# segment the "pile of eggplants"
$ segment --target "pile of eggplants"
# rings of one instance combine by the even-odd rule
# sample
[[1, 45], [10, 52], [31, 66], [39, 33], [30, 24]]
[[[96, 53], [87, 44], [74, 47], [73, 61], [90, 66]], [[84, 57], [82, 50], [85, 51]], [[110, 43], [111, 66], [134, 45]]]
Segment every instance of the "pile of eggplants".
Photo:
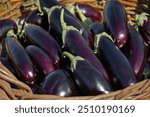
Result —
[[33, 91], [33, 93], [63, 96], [87, 96], [103, 94], [107, 94], [117, 90], [120, 90], [143, 80], [150, 78], [150, 18], [148, 13], [147, 19], [143, 19], [142, 25], [133, 25], [129, 24], [124, 6], [119, 1], [107, 0], [105, 4], [104, 11], [102, 12], [87, 4], [74, 4], [73, 8], [75, 14], [71, 13], [67, 7], [56, 0], [37, 0], [37, 9], [31, 11], [27, 14], [20, 17], [16, 21], [9, 19], [0, 20], [0, 45], [1, 43], [0, 60], [3, 65], [7, 67], [19, 80], [29, 85]]

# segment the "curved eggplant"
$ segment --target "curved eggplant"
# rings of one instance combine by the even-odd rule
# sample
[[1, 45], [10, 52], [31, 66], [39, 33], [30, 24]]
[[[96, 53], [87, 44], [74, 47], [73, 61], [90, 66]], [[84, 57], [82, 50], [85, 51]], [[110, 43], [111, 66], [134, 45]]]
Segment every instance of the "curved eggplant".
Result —
[[129, 60], [131, 65], [134, 70], [135, 74], [136, 74], [137, 78], [140, 78], [142, 73], [143, 72], [147, 57], [147, 48], [144, 43], [144, 41], [142, 37], [139, 32], [134, 29], [134, 28], [130, 26], [129, 29], [129, 38], [127, 44], [127, 48], [129, 48]]
[[121, 3], [120, 4], [119, 0], [107, 0], [104, 10], [104, 22], [106, 29], [107, 33], [110, 33], [114, 39], [115, 42], [118, 47], [121, 47], [127, 42], [128, 38], [127, 20], [127, 18], [125, 10]]
[[77, 91], [75, 82], [73, 80], [70, 76], [69, 73], [66, 72], [66, 71], [59, 69], [61, 70], [57, 70], [48, 74], [42, 83], [42, 85], [41, 92], [45, 94], [55, 95], [64, 96], [73, 96], [77, 95], [78, 91]]
[[16, 24], [13, 20], [9, 19], [3, 19], [5, 20], [0, 20], [0, 41], [1, 43], [4, 38], [5, 38], [8, 31], [13, 30], [15, 34], [16, 33], [17, 33], [18, 28]]
[[92, 21], [96, 22], [97, 21], [102, 22], [102, 16], [101, 12], [100, 12], [96, 9], [89, 5], [87, 4], [79, 3], [75, 6], [78, 7], [83, 14], [87, 17], [89, 17]]
[[94, 54], [94, 53], [87, 45], [83, 39], [83, 38], [79, 31], [76, 29], [72, 27], [68, 27], [64, 29], [67, 29], [63, 31], [63, 43], [65, 48], [74, 55], [76, 56], [80, 56], [87, 60], [95, 67], [96, 67], [97, 70], [103, 73], [106, 78], [109, 79], [109, 76], [106, 71], [103, 65], [102, 64]]
[[74, 56], [71, 54], [67, 52], [64, 52], [63, 55], [65, 55], [69, 58], [71, 62], [71, 66], [70, 66], [76, 82], [77, 86], [79, 90], [82, 95], [94, 95], [103, 94], [103, 93], [105, 94], [110, 92], [114, 90], [112, 88], [111, 86], [102, 73], [100, 72], [88, 61], [79, 56]]
[[19, 77], [22, 78], [21, 80], [27, 83], [30, 83], [35, 81], [36, 79], [36, 75], [35, 70], [31, 61], [28, 55], [24, 49], [21, 45], [17, 40], [15, 37], [7, 36], [5, 39], [5, 44], [8, 55], [8, 56], [13, 64], [13, 65], [18, 73]]
[[30, 57], [32, 61], [41, 74], [43, 74], [45, 76], [49, 74], [49, 73], [54, 71], [55, 69], [56, 71], [56, 68], [54, 64], [51, 60], [51, 59], [43, 50], [38, 47], [34, 45], [29, 45], [31, 46], [26, 47], [26, 50]]
[[27, 16], [26, 21], [26, 22], [31, 24], [35, 24], [45, 29], [46, 30], [50, 29], [49, 28], [48, 20], [47, 19], [47, 15], [46, 14], [40, 15], [40, 11], [39, 13], [38, 9], [34, 9], [36, 10], [31, 11], [29, 15]]
[[106, 33], [103, 33], [96, 36], [96, 40], [95, 44], [96, 46], [95, 48], [97, 52], [97, 54], [100, 60], [102, 60], [103, 63], [108, 71], [108, 72], [110, 75], [110, 80], [114, 88], [118, 90], [119, 89], [125, 88], [136, 83], [137, 82], [136, 77], [134, 71], [131, 66], [128, 60], [115, 44], [114, 44], [110, 38]]
[[59, 63], [60, 59], [61, 49], [59, 45], [55, 39], [46, 31], [39, 26], [32, 24], [28, 25], [25, 29], [25, 35], [26, 37], [31, 43], [36, 45], [43, 49], [49, 56], [57, 67], [59, 67]]

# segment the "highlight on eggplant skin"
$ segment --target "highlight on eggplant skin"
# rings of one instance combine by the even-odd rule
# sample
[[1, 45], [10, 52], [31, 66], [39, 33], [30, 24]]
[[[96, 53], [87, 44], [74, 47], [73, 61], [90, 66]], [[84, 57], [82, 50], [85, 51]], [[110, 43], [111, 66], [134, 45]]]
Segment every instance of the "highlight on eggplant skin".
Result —
[[56, 71], [56, 67], [49, 56], [41, 49], [37, 46], [33, 45], [30, 45], [26, 47], [26, 50], [30, 57], [32, 61], [41, 74], [43, 74], [45, 76], [49, 74], [49, 73], [54, 71], [55, 69]]
[[63, 32], [63, 38], [64, 46], [66, 49], [68, 51], [74, 55], [76, 56], [80, 56], [87, 60], [99, 71], [103, 73], [105, 77], [109, 80], [109, 75], [105, 69], [103, 65], [95, 55], [93, 51], [89, 48], [83, 39], [83, 38], [79, 31], [73, 28], [74, 29], [68, 29], [68, 30]]
[[107, 0], [106, 3], [104, 10], [104, 20], [105, 28], [107, 33], [111, 34], [114, 39], [116, 45], [120, 48], [127, 42], [128, 38], [127, 20], [126, 12], [124, 8], [121, 3], [117, 0]]
[[144, 69], [145, 64], [147, 59], [147, 49], [148, 49], [146, 45], [144, 44], [144, 40], [140, 33], [133, 28], [135, 27], [129, 26], [128, 31], [129, 29], [129, 38], [126, 46], [128, 46], [125, 48], [129, 48], [129, 60], [132, 67], [133, 68], [137, 78], [141, 78], [140, 77]]
[[1, 43], [4, 38], [5, 38], [8, 31], [13, 30], [15, 34], [16, 32], [17, 34], [18, 29], [17, 25], [13, 20], [9, 19], [2, 19], [4, 20], [0, 20], [0, 41]]
[[81, 3], [79, 3], [75, 6], [78, 7], [83, 14], [87, 17], [89, 17], [92, 21], [96, 22], [99, 21], [97, 22], [102, 22], [103, 18], [102, 20], [102, 16], [101, 12], [89, 5], [84, 3], [85, 4]]
[[98, 57], [103, 63], [106, 68], [107, 71], [110, 76], [110, 80], [112, 85], [116, 90], [125, 88], [129, 86], [130, 85], [134, 85], [137, 81], [134, 71], [131, 66], [128, 60], [125, 56], [120, 50], [112, 41], [110, 38], [110, 37], [100, 34], [96, 36], [96, 49]]
[[71, 63], [70, 67], [76, 83], [79, 91], [81, 95], [91, 95], [106, 94], [113, 91], [113, 90], [109, 82], [105, 77], [102, 72], [100, 72], [87, 60], [79, 56], [75, 56], [68, 52], [63, 52], [63, 55], [65, 55], [70, 59]]
[[74, 96], [78, 94], [78, 93], [75, 82], [73, 80], [70, 76], [69, 73], [64, 70], [60, 69], [57, 70], [52, 72], [47, 75], [44, 79], [41, 84], [42, 84], [41, 88], [41, 92], [44, 94], [56, 95], [63, 96]]
[[28, 40], [32, 43], [30, 44], [34, 44], [38, 46], [45, 51], [52, 60], [57, 67], [59, 68], [59, 63], [60, 59], [61, 49], [58, 43], [57, 42], [49, 33], [39, 26], [32, 24], [28, 25], [25, 29], [25, 36], [27, 39]]
[[36, 81], [36, 75], [34, 67], [28, 55], [25, 50], [20, 44], [15, 37], [11, 37], [9, 36], [5, 38], [5, 44], [8, 55], [8, 56], [17, 72], [21, 79], [20, 80], [24, 81], [26, 83], [31, 83], [35, 81]]

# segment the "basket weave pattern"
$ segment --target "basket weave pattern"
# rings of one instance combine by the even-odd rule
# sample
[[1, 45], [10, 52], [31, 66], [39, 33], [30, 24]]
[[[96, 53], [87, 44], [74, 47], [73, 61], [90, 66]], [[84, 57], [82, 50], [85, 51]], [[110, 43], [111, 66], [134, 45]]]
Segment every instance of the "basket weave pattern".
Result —
[[[108, 94], [104, 94], [95, 96], [85, 96], [67, 97], [63, 97], [51, 95], [49, 95], [33, 94], [32, 91], [29, 86], [18, 80], [17, 79], [5, 66], [4, 67], [0, 61], [0, 100], [5, 99], [5, 100], [10, 99], [17, 100], [22, 99], [20, 100], [27, 99], [45, 99], [43, 100], [50, 99], [66, 99], [64, 100], [73, 99], [73, 100], [80, 99], [89, 99], [91, 100], [106, 99], [104, 100], [109, 99], [113, 100], [115, 99], [119, 100], [120, 99], [130, 99], [128, 100], [135, 99], [141, 99], [143, 100], [150, 99], [150, 80], [145, 80], [138, 83], [132, 86], [130, 86], [122, 90], [119, 90]], [[22, 0], [0, 0], [0, 19], [11, 18], [15, 20], [25, 12], [35, 9], [35, 2], [33, 1], [26, 2]], [[120, 0], [121, 2], [125, 7], [129, 21], [134, 21], [135, 15], [137, 12], [141, 12], [144, 10], [138, 6], [140, 6], [140, 3], [138, 3], [138, 0]], [[77, 2], [75, 3], [81, 2], [83, 3], [84, 2], [102, 11], [104, 9], [104, 5], [106, 0], [64, 0], [60, 1], [62, 4], [66, 4], [72, 2]], [[98, 6], [94, 3], [98, 1], [102, 1], [104, 3], [102, 6]], [[19, 10], [20, 6], [22, 4], [27, 11], [23, 10], [24, 11]], [[14, 84], [20, 88], [18, 89], [12, 87], [12, 84]]]

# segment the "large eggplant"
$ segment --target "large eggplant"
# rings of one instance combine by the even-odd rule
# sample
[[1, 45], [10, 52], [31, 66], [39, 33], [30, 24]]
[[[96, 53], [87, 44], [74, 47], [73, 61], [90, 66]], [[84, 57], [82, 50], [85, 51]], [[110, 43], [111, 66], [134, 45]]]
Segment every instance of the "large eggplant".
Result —
[[59, 67], [59, 63], [60, 59], [61, 49], [58, 43], [57, 42], [49, 33], [39, 26], [33, 24], [29, 24], [31, 25], [26, 26], [25, 31], [25, 35], [26, 37], [31, 43], [36, 45], [43, 49], [46, 53], [47, 51], [47, 53], [57, 67]]
[[82, 30], [82, 34], [83, 38], [91, 49], [93, 44], [93, 39], [90, 31], [84, 27], [79, 23], [79, 21], [72, 17], [71, 17], [65, 13], [64, 13], [62, 18], [61, 16], [61, 10], [63, 10], [63, 11], [65, 10], [59, 7], [52, 7], [48, 12], [49, 16], [48, 14], [48, 19], [50, 26], [50, 30], [54, 35], [54, 36], [58, 38], [60, 43], [62, 43], [61, 39], [62, 41], [62, 39], [63, 23], [61, 21], [63, 17], [65, 23], [67, 24], [65, 25], [73, 26], [79, 30]]
[[39, 9], [34, 9], [36, 10], [31, 11], [29, 15], [27, 16], [26, 21], [28, 23], [35, 24], [40, 26], [46, 30], [50, 29], [49, 28], [48, 20], [47, 19], [47, 15], [45, 14], [41, 15], [39, 11], [37, 10]]
[[31, 61], [28, 55], [25, 50], [17, 40], [16, 37], [12, 36], [7, 36], [5, 39], [5, 44], [8, 55], [10, 59], [13, 64], [13, 65], [18, 73], [18, 74], [22, 81], [27, 82], [25, 83], [30, 83], [35, 81], [36, 79], [36, 75], [35, 70]]
[[91, 31], [93, 35], [94, 36], [103, 32], [105, 32], [104, 26], [103, 23], [98, 22], [94, 22], [91, 26]]
[[142, 37], [139, 32], [135, 30], [132, 26], [129, 26], [129, 38], [127, 44], [124, 46], [126, 46], [126, 50], [130, 50], [128, 52], [129, 55], [127, 55], [129, 58], [130, 63], [132, 67], [133, 68], [135, 73], [138, 79], [139, 77], [140, 79], [142, 72], [143, 72], [147, 57], [147, 46], [145, 46], [144, 41]]
[[[79, 3], [75, 6], [78, 7], [83, 14], [87, 17], [89, 17], [92, 21], [96, 22], [97, 21], [102, 22], [102, 16], [101, 12], [89, 5], [87, 4]], [[78, 16], [78, 15], [77, 14], [77, 16]]]
[[137, 82], [136, 77], [134, 71], [131, 66], [128, 60], [125, 56], [113, 42], [110, 38], [106, 33], [102, 33], [96, 36], [96, 40], [95, 44], [96, 46], [95, 48], [97, 52], [98, 57], [103, 63], [108, 71], [108, 72], [110, 75], [110, 80], [112, 84], [115, 89], [121, 89], [127, 87], [136, 83]]
[[54, 64], [51, 60], [51, 59], [43, 50], [38, 47], [34, 45], [31, 45], [27, 47], [26, 50], [29, 55], [30, 56], [32, 61], [41, 74], [43, 74], [45, 76], [49, 74], [49, 73], [54, 71], [55, 69], [56, 71], [56, 68]]
[[7, 33], [9, 30], [13, 30], [15, 34], [16, 33], [17, 33], [18, 28], [16, 24], [13, 20], [9, 19], [3, 19], [5, 20], [0, 20], [0, 42], [2, 42], [2, 41], [5, 37]]
[[127, 42], [128, 38], [127, 20], [127, 18], [125, 10], [121, 3], [120, 4], [119, 0], [107, 0], [104, 10], [104, 22], [106, 29], [107, 33], [111, 34], [114, 39], [117, 46], [120, 47], [121, 47]]
[[43, 82], [40, 84], [42, 84], [41, 91], [42, 93], [47, 94], [53, 95], [66, 96], [73, 96], [77, 95], [77, 91], [78, 93], [75, 82], [73, 80], [70, 76], [69, 73], [64, 70], [58, 69], [60, 70], [57, 70], [48, 74], [45, 78]]
[[102, 73], [97, 70], [88, 60], [86, 60], [79, 56], [74, 56], [71, 54], [67, 52], [64, 52], [63, 55], [65, 55], [70, 59], [71, 63], [71, 70], [74, 76], [77, 86], [79, 90], [82, 95], [96, 95], [104, 93], [108, 93], [114, 90], [112, 88], [111, 86]]
[[86, 43], [83, 39], [82, 35], [81, 34], [78, 30], [73, 27], [69, 27], [69, 26], [64, 29], [66, 30], [63, 30], [63, 43], [65, 48], [70, 52], [76, 56], [80, 56], [87, 60], [94, 66], [98, 69], [97, 70], [103, 73], [108, 80], [109, 78], [109, 77], [103, 65], [102, 64], [95, 55], [93, 51], [88, 47]]

